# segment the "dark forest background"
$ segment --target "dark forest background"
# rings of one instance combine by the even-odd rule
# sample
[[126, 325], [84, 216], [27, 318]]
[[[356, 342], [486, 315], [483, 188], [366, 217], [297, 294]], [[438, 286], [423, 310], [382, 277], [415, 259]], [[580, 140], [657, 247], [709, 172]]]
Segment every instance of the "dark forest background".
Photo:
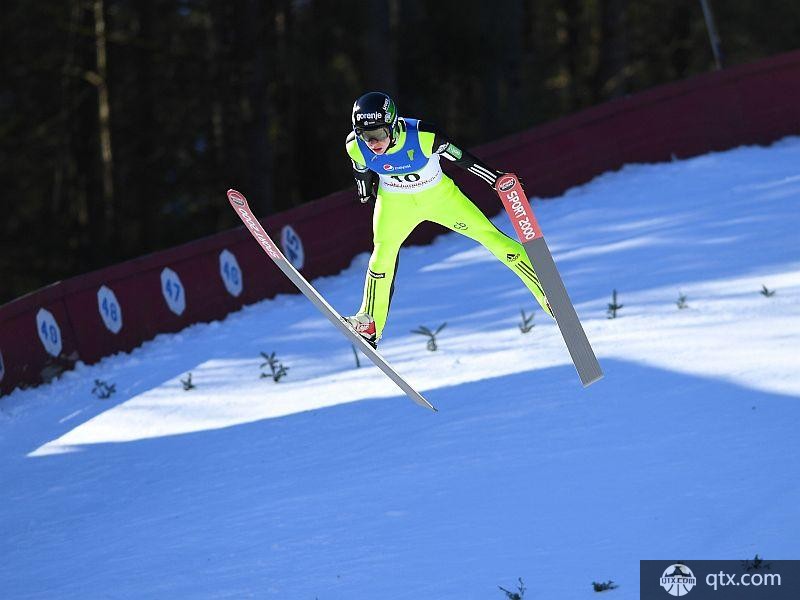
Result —
[[[260, 217], [353, 185], [344, 146], [353, 100], [366, 90], [381, 89], [393, 95], [402, 114], [432, 120], [465, 146], [478, 144], [626, 94], [716, 68], [700, 0], [371, 0], [274, 0], [8, 0], [0, 20], [0, 177], [3, 212], [0, 218], [0, 304], [54, 281], [239, 225], [224, 196], [232, 185], [246, 192]], [[800, 3], [796, 0], [711, 0], [727, 67], [800, 47]]]

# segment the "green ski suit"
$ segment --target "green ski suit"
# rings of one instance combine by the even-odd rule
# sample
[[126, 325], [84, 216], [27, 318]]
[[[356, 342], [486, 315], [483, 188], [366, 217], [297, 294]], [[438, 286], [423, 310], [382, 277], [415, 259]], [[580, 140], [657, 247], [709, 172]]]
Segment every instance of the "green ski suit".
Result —
[[[378, 340], [385, 326], [393, 291], [393, 283], [401, 245], [417, 225], [426, 220], [434, 222], [471, 238], [484, 246], [500, 261], [515, 272], [549, 315], [550, 310], [534, 270], [528, 261], [521, 244], [498, 230], [441, 169], [439, 158], [443, 156], [486, 181], [492, 188], [501, 173], [490, 169], [474, 156], [457, 147], [427, 123], [400, 118], [394, 136], [393, 143], [384, 155], [379, 157], [352, 133], [347, 137], [346, 148], [351, 161], [362, 203], [375, 198], [373, 221], [373, 251], [369, 261], [360, 313], [366, 313], [374, 318]], [[406, 167], [413, 170], [403, 170], [401, 176], [392, 173]], [[393, 157], [396, 167], [387, 164]]]

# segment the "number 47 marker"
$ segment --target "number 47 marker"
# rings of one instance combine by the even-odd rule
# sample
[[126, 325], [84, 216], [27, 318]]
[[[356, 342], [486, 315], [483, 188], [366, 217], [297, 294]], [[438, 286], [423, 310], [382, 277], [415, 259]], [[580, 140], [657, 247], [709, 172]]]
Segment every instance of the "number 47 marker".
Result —
[[567, 292], [531, 207], [517, 176], [512, 173], [506, 173], [497, 180], [496, 190], [534, 269], [553, 312], [563, 338], [582, 383], [585, 387], [603, 377], [602, 371]]

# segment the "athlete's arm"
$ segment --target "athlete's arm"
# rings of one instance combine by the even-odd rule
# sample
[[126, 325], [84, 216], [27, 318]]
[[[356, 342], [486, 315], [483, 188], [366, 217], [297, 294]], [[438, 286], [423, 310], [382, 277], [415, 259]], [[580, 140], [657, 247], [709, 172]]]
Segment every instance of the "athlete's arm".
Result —
[[445, 135], [433, 125], [420, 121], [418, 127], [421, 134], [432, 135], [432, 141], [431, 152], [438, 154], [451, 161], [461, 168], [481, 178], [494, 188], [497, 180], [504, 173], [491, 168], [466, 150], [457, 146]]
[[363, 159], [363, 156], [355, 140], [355, 135], [352, 131], [348, 137], [346, 143], [346, 148], [352, 164], [353, 174], [356, 184], [359, 198], [361, 203], [374, 202], [377, 196], [377, 191], [379, 182], [379, 178], [375, 172], [367, 168], [365, 164], [361, 163], [359, 159]]

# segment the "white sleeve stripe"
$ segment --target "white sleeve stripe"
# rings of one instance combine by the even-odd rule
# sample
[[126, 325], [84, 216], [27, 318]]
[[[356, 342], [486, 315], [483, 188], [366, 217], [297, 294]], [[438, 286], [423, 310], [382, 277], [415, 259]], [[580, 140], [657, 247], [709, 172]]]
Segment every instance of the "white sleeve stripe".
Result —
[[487, 169], [479, 165], [473, 165], [474, 168], [483, 172], [492, 178], [493, 180], [496, 179], [496, 175]]
[[479, 176], [484, 177], [493, 178], [493, 174], [492, 174], [484, 169], [479, 168], [477, 165], [470, 165], [468, 168], [469, 171]]
[[474, 165], [468, 168], [469, 171], [484, 180], [488, 183], [493, 185], [495, 182], [495, 178], [486, 174], [485, 172], [476, 169]]

